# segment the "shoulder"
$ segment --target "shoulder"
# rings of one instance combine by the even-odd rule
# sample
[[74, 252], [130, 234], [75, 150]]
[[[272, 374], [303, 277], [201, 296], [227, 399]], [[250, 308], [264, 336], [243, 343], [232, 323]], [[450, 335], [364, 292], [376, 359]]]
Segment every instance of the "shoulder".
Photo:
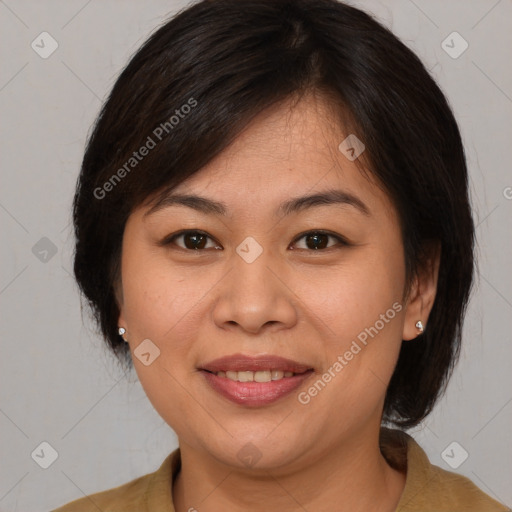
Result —
[[[171, 481], [179, 461], [179, 448], [168, 455], [158, 470], [135, 479], [122, 485], [77, 499], [51, 511], [52, 512], [96, 512], [100, 510], [106, 512], [139, 512], [152, 511], [156, 498], [159, 504], [163, 503], [166, 507], [172, 502], [171, 493]], [[166, 508], [167, 511], [174, 509]]]
[[445, 470], [434, 465], [430, 465], [429, 474], [422, 482], [423, 486], [415, 496], [410, 496], [403, 504], [402, 508], [397, 508], [397, 512], [420, 511], [445, 512], [505, 512], [511, 510], [486, 494], [467, 477]]
[[405, 488], [395, 512], [506, 512], [511, 510], [479, 489], [469, 478], [443, 469], [435, 465], [431, 464], [426, 454], [414, 439], [406, 434], [399, 433], [407, 448], [407, 472]]
[[54, 510], [53, 512], [96, 512], [100, 510], [107, 512], [129, 511], [136, 510], [140, 503], [142, 498], [147, 490], [149, 482], [153, 475], [153, 473], [140, 477], [120, 486], [80, 498]]
[[503, 512], [511, 510], [485, 493], [468, 478], [464, 476], [442, 469], [435, 465], [431, 465], [431, 479], [428, 485], [428, 490], [422, 500], [426, 498], [440, 510], [459, 510], [467, 512]]

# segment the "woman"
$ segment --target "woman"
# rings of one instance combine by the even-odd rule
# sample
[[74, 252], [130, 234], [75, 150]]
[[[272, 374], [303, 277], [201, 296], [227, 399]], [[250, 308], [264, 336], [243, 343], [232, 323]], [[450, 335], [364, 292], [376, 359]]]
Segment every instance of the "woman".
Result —
[[204, 0], [186, 9], [152, 35], [122, 72], [96, 123], [85, 154], [74, 203], [76, 243], [74, 274], [111, 348], [128, 365], [133, 365], [152, 405], [178, 435], [179, 446], [155, 473], [68, 504], [57, 511], [296, 511], [502, 511], [506, 508], [482, 492], [468, 479], [433, 466], [417, 443], [402, 431], [423, 421], [444, 389], [459, 350], [463, 318], [472, 285], [474, 229], [467, 191], [467, 169], [458, 127], [445, 98], [418, 58], [387, 30], [363, 12], [333, 0]]

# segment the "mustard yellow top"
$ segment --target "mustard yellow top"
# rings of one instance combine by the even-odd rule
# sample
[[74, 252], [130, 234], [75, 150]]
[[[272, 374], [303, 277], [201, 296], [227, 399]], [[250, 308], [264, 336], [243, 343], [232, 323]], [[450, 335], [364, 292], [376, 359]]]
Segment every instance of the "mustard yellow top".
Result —
[[[468, 478], [442, 469], [430, 463], [426, 454], [413, 438], [402, 432], [384, 429], [385, 439], [381, 439], [381, 450], [392, 466], [407, 470], [406, 484], [395, 512], [506, 512], [511, 510], [493, 499], [482, 491]], [[178, 447], [164, 460], [159, 469], [152, 473], [140, 477], [118, 487], [80, 498], [51, 512], [96, 512], [100, 510], [106, 512], [176, 512], [173, 503], [171, 480], [173, 482], [181, 467], [180, 449]]]

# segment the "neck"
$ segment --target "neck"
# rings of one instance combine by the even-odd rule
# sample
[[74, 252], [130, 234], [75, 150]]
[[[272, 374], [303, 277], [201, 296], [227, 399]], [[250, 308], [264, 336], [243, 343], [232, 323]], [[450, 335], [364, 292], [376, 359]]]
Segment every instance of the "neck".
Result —
[[279, 510], [283, 512], [302, 510], [354, 512], [371, 510], [375, 512], [389, 512], [394, 511], [402, 493], [405, 483], [405, 474], [390, 467], [379, 450], [379, 429], [370, 436], [365, 432], [321, 453], [303, 453], [292, 469], [290, 466], [268, 469], [241, 469], [221, 463], [206, 452], [194, 448], [180, 441], [181, 469], [173, 485], [173, 495], [176, 512], [229, 510], [234, 512]]

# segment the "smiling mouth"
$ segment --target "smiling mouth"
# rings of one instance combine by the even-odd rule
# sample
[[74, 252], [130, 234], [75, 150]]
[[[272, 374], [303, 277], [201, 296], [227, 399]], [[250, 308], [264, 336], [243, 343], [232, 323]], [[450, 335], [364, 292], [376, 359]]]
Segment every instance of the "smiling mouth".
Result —
[[281, 370], [233, 371], [213, 371], [202, 369], [200, 373], [204, 376], [205, 381], [211, 389], [226, 399], [240, 406], [255, 408], [266, 406], [286, 397], [295, 391], [314, 374], [314, 369], [302, 370], [298, 373]]

